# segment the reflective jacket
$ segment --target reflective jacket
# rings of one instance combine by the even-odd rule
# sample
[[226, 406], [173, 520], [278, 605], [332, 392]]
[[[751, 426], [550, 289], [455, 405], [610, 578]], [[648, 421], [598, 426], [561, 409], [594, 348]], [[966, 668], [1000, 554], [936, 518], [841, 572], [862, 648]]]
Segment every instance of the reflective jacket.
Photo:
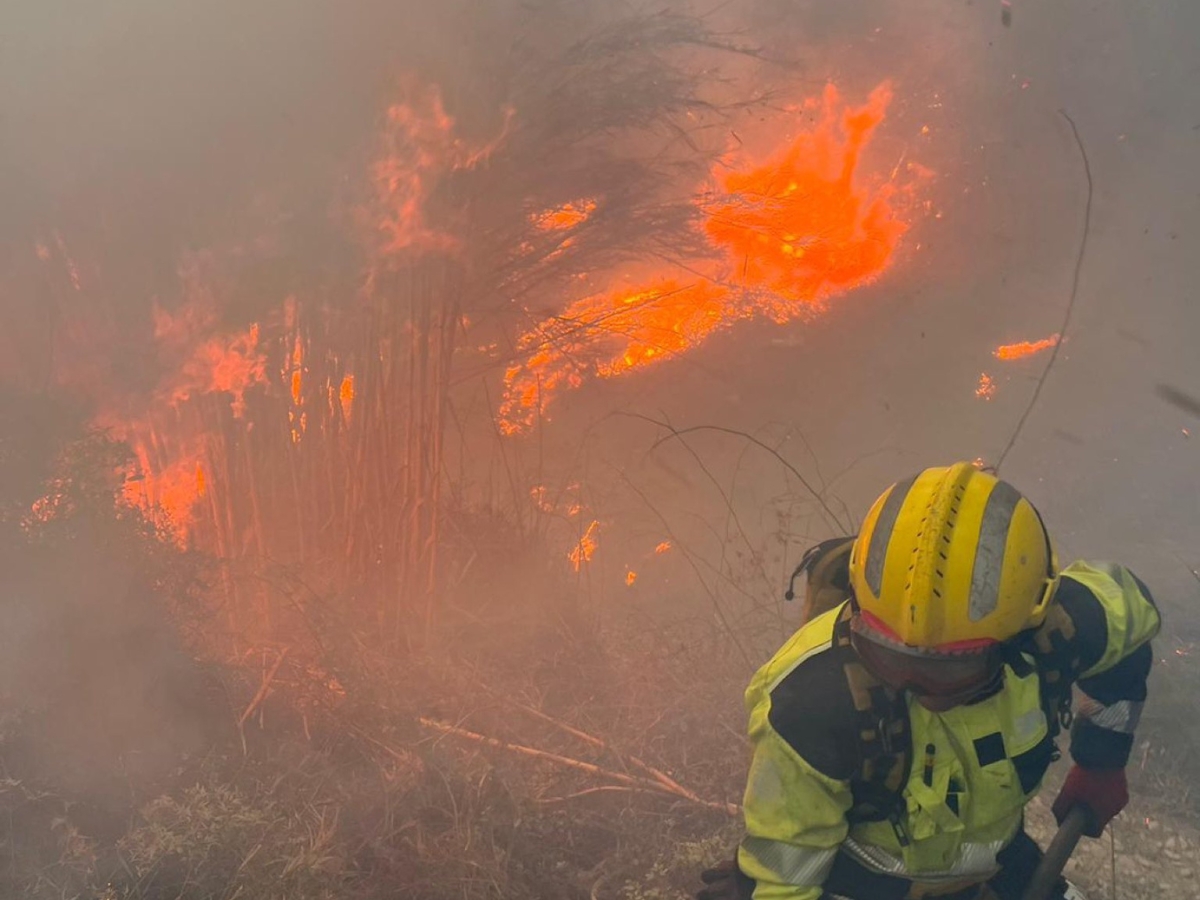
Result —
[[[929, 712], [904, 693], [897, 694], [865, 674], [849, 642], [850, 604], [846, 603], [803, 626], [753, 678], [745, 697], [754, 752], [744, 800], [746, 835], [738, 850], [738, 867], [756, 883], [753, 900], [818, 900], [824, 892], [864, 900], [887, 896], [918, 897], [953, 893], [991, 878], [1004, 862], [1003, 852], [1020, 832], [1024, 806], [1037, 792], [1055, 752], [1056, 716], [1074, 683], [1083, 692], [1071, 736], [1071, 754], [1079, 765], [1096, 768], [1124, 767], [1131, 750], [1152, 657], [1149, 644], [1161, 622], [1148, 590], [1129, 570], [1112, 564], [1080, 561], [1066, 568], [1045, 623], [1013, 640], [1000, 684], [987, 695], [944, 713]], [[886, 708], [895, 722], [872, 720]], [[875, 756], [869, 738], [888, 752]], [[879, 802], [881, 784], [892, 804]]]

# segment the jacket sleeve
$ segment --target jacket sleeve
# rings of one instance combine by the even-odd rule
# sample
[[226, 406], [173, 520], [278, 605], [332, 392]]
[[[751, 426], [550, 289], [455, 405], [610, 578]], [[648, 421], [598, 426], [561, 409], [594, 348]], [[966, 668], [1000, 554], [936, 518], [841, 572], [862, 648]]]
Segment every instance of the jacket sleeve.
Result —
[[1081, 693], [1071, 736], [1071, 756], [1081, 767], [1097, 769], [1124, 768], [1133, 746], [1133, 737], [1147, 693], [1147, 681], [1153, 657], [1150, 641], [1158, 632], [1162, 621], [1147, 586], [1128, 569], [1112, 563], [1081, 561], [1064, 568], [1055, 602], [1066, 619], [1059, 618], [1059, 628], [1047, 631], [1049, 646], [1066, 663], [1065, 667]]
[[753, 755], [744, 801], [746, 834], [738, 850], [738, 867], [756, 883], [753, 900], [818, 900], [848, 829], [846, 814], [853, 802], [849, 779], [854, 763], [840, 747], [855, 739], [835, 722], [840, 717], [823, 715], [816, 707], [844, 687], [844, 676], [820, 659], [800, 666], [781, 679], [769, 665], [754, 679], [746, 695]]

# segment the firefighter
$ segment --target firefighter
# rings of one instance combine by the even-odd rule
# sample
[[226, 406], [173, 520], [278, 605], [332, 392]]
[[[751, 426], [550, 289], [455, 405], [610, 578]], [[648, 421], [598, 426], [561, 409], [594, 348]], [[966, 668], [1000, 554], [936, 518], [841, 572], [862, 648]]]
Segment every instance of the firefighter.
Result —
[[[1083, 560], [1060, 569], [1042, 520], [1030, 502], [1010, 485], [968, 463], [928, 469], [887, 489], [872, 506], [857, 537], [824, 543], [808, 566], [810, 597], [837, 598], [802, 627], [753, 678], [745, 697], [753, 754], [744, 800], [745, 835], [733, 861], [706, 872], [699, 900], [898, 900], [933, 897], [943, 900], [1019, 900], [1042, 854], [1023, 828], [1024, 807], [1038, 792], [1048, 765], [1056, 758], [1059, 727], [1070, 725], [1071, 768], [1052, 808], [1059, 822], [1078, 804], [1091, 813], [1088, 835], [1095, 838], [1128, 801], [1125, 769], [1143, 702], [1160, 618], [1147, 587], [1124, 566]], [[1081, 897], [1075, 888], [1060, 880], [1057, 898]], [[1072, 684], [1080, 690], [1072, 723]]]

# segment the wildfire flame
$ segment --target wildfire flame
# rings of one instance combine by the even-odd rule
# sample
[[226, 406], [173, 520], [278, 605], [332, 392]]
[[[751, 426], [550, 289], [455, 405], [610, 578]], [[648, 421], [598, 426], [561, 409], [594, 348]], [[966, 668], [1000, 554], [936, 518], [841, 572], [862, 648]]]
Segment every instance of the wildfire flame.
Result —
[[593, 520], [580, 538], [578, 544], [568, 553], [568, 558], [575, 572], [579, 572], [583, 564], [591, 560], [597, 548], [597, 543], [595, 535], [599, 527], [599, 521]]
[[544, 231], [560, 231], [572, 229], [588, 219], [597, 206], [596, 200], [592, 198], [585, 198], [580, 200], [569, 202], [555, 209], [547, 210], [531, 216], [531, 220], [538, 229]]
[[1053, 348], [1059, 343], [1060, 335], [1056, 333], [1047, 338], [1031, 342], [1025, 341], [1000, 346], [993, 352], [993, 356], [999, 360], [1010, 361], [1028, 357], [1044, 350]]
[[[527, 357], [505, 373], [506, 394], [500, 410], [501, 430], [512, 434], [532, 425], [558, 391], [579, 386], [588, 376], [611, 377], [685, 353], [716, 331], [740, 320], [765, 315], [780, 324], [819, 307], [823, 301], [874, 280], [888, 267], [907, 225], [897, 218], [890, 201], [896, 189], [889, 183], [867, 186], [855, 179], [860, 157], [891, 100], [891, 88], [886, 83], [873, 90], [864, 106], [846, 109], [835, 86], [827, 86], [821, 99], [806, 105], [819, 117], [816, 125], [767, 162], [712, 175], [717, 188], [696, 200], [714, 256], [689, 281], [664, 276], [643, 286], [584, 297], [520, 337], [518, 347]], [[552, 212], [546, 222], [573, 222]]]
[[339, 401], [344, 419], [348, 423], [351, 419], [355, 397], [354, 375], [348, 374], [343, 377], [338, 393]]
[[995, 393], [996, 387], [994, 381], [990, 375], [986, 373], [981, 373], [975, 392], [976, 397], [985, 400], [991, 400]]
[[180, 424], [183, 406], [201, 397], [223, 396], [234, 419], [245, 418], [248, 392], [266, 380], [266, 360], [257, 323], [229, 334], [220, 328], [215, 304], [208, 292], [197, 285], [195, 271], [184, 270], [186, 302], [173, 314], [157, 306], [153, 311], [154, 335], [159, 357], [167, 371], [147, 402], [135, 415], [120, 407], [104, 409], [97, 415], [95, 423], [130, 445], [137, 463], [127, 476], [124, 488], [125, 501], [149, 514], [182, 544], [186, 544], [198, 502], [208, 495], [213, 467], [209, 459], [209, 442], [204, 434], [192, 433]]
[[266, 359], [259, 346], [258, 324], [252, 324], [244, 331], [232, 334], [216, 334], [207, 338], [198, 338], [199, 334], [216, 328], [216, 312], [204, 301], [192, 301], [174, 316], [158, 307], [154, 309], [155, 335], [163, 360], [183, 358], [183, 363], [164, 380], [158, 394], [172, 406], [177, 407], [194, 395], [224, 393], [231, 396], [231, 407], [236, 418], [241, 418], [245, 410], [245, 394], [249, 388], [264, 381]]

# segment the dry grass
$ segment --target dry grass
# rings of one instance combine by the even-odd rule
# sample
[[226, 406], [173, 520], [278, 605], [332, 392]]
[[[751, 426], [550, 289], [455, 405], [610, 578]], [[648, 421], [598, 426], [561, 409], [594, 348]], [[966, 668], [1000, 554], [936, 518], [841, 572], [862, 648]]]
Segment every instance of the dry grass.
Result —
[[[322, 637], [246, 656], [253, 663], [224, 670], [228, 723], [205, 757], [182, 761], [170, 780], [150, 786], [131, 783], [127, 801], [100, 811], [49, 781], [0, 781], [4, 867], [0, 887], [3, 896], [119, 900], [319, 900], [405, 896], [430, 900], [682, 900], [695, 889], [698, 870], [730, 852], [741, 824], [724, 810], [740, 800], [746, 761], [740, 698], [746, 670], [739, 651], [704, 617], [648, 618], [634, 604], [602, 613], [580, 607], [562, 583], [531, 560], [544, 549], [512, 545], [468, 577], [430, 641], [404, 656], [386, 653], [339, 619], [337, 600], [306, 599], [308, 621]], [[1189, 760], [1163, 729], [1165, 709], [1150, 714], [1132, 768], [1136, 790], [1166, 817], [1195, 818]], [[16, 717], [0, 723], [0, 753], [32, 723]], [[1178, 673], [1166, 697], [1176, 701], [1186, 687]]]

